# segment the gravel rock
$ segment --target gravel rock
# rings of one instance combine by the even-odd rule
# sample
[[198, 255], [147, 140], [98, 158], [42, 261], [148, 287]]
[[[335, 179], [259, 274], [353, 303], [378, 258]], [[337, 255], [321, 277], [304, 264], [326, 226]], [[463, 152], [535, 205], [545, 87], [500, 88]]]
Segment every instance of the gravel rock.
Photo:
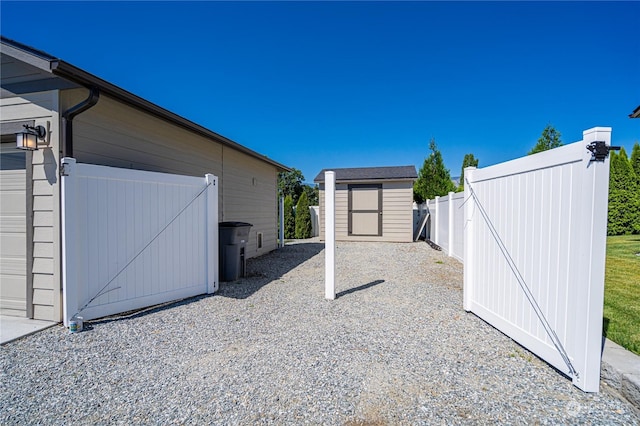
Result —
[[5, 345], [0, 350], [0, 424], [331, 424], [354, 425], [439, 424], [640, 424], [634, 410], [603, 387], [598, 394], [582, 393], [564, 376], [483, 321], [462, 309], [462, 264], [423, 243], [337, 243], [336, 301], [324, 300], [324, 246], [316, 239], [294, 244], [248, 262], [249, 276], [232, 283], [222, 283], [217, 295], [197, 297], [161, 307], [86, 323], [86, 331], [72, 335], [60, 325]]

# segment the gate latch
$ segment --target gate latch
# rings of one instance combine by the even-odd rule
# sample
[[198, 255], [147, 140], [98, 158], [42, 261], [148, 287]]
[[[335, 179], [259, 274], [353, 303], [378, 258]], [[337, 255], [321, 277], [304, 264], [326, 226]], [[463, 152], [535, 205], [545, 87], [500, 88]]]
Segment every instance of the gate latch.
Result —
[[607, 156], [611, 150], [620, 150], [620, 146], [609, 146], [603, 141], [595, 141], [586, 146], [587, 149], [592, 152], [592, 156], [591, 161], [604, 161]]

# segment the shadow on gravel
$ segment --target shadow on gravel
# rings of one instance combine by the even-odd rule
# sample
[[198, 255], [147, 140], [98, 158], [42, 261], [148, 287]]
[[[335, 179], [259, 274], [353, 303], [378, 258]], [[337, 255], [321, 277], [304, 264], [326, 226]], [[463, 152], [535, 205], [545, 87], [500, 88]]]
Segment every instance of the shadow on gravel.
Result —
[[365, 290], [367, 289], [383, 283], [386, 281], [384, 280], [376, 280], [369, 283], [340, 292], [336, 294], [336, 298], [340, 298], [349, 294], [359, 291]]
[[194, 303], [202, 299], [215, 296], [215, 294], [205, 294], [174, 301], [170, 301], [165, 303], [135, 310], [112, 315], [111, 316], [103, 317], [97, 319], [85, 321], [83, 325], [83, 332], [92, 330], [94, 325], [99, 325], [122, 320], [139, 318], [151, 314], [184, 305]]
[[324, 243], [313, 243], [303, 243], [291, 244], [259, 257], [247, 260], [247, 277], [238, 280], [233, 282], [221, 282], [219, 290], [216, 294], [220, 296], [239, 299], [246, 299], [266, 285], [280, 278], [287, 273], [318, 254], [324, 249]]

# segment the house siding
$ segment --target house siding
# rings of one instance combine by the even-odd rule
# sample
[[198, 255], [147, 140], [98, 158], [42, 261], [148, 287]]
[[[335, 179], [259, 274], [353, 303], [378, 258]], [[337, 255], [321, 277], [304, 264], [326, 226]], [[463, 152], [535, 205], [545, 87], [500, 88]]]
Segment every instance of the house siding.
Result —
[[[388, 181], [382, 183], [382, 236], [360, 236], [348, 235], [348, 183], [336, 183], [336, 217], [336, 241], [375, 241], [398, 242], [412, 242], [412, 232], [413, 222], [412, 201], [413, 203], [412, 183], [405, 181]], [[319, 190], [320, 224], [320, 239], [324, 240], [325, 215], [324, 210], [324, 184], [322, 183]], [[349, 184], [357, 184], [365, 182], [349, 182]]]
[[41, 125], [48, 129], [48, 144], [41, 144], [38, 150], [32, 153], [30, 163], [25, 166], [30, 169], [25, 173], [33, 179], [25, 184], [32, 187], [25, 192], [33, 198], [26, 203], [33, 205], [33, 211], [25, 214], [32, 215], [31, 230], [27, 235], [34, 235], [32, 240], [25, 243], [32, 248], [32, 260], [27, 258], [27, 265], [32, 265], [32, 269], [26, 271], [27, 279], [33, 280], [31, 294], [27, 294], [27, 304], [31, 302], [33, 311], [32, 315], [34, 319], [60, 321], [61, 317], [60, 240], [57, 224], [60, 220], [58, 175], [57, 166], [59, 157], [58, 153], [59, 117], [58, 111], [59, 91], [51, 91], [23, 94], [19, 96], [0, 99], [0, 110], [3, 122], [35, 120], [35, 125]]
[[[97, 104], [74, 119], [74, 156], [78, 162], [203, 177], [208, 172], [219, 177], [219, 221], [245, 221], [253, 224], [246, 254], [249, 258], [274, 250], [277, 246], [276, 236], [277, 212], [277, 170], [274, 166], [231, 148], [105, 96], [101, 96]], [[86, 98], [88, 92], [82, 88], [62, 92], [64, 108], [70, 107]], [[256, 235], [259, 231], [263, 233], [263, 248], [257, 250]]]
[[[247, 243], [246, 254], [248, 258], [264, 254], [277, 248], [277, 170], [272, 166], [227, 147], [224, 147], [223, 177], [222, 188], [224, 192], [223, 221], [246, 221], [253, 225]], [[257, 232], [263, 232], [263, 248], [257, 249]]]

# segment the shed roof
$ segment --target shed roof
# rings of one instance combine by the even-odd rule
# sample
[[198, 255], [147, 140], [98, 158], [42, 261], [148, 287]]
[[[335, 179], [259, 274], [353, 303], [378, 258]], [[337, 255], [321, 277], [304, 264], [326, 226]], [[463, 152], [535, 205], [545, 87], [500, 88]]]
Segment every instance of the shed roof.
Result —
[[415, 180], [418, 176], [414, 165], [408, 166], [397, 166], [375, 167], [353, 168], [344, 168], [324, 169], [315, 177], [314, 182], [324, 182], [324, 175], [325, 171], [334, 171], [336, 174], [336, 181], [358, 181], [381, 180]]
[[628, 116], [631, 118], [640, 118], [640, 106], [639, 106]]
[[[28, 63], [32, 68], [40, 70], [39, 75], [34, 73], [34, 78], [45, 82], [50, 81], [51, 77], [47, 79], [46, 74], [53, 75], [87, 88], [97, 87], [101, 93], [193, 132], [208, 138], [270, 164], [282, 171], [290, 171], [290, 168], [279, 163], [242, 145], [172, 112], [83, 70], [47, 53], [23, 44], [11, 39], [1, 36], [2, 55], [10, 54], [19, 60]], [[24, 82], [18, 82], [13, 85], [17, 85]], [[6, 86], [11, 87], [12, 83]]]

